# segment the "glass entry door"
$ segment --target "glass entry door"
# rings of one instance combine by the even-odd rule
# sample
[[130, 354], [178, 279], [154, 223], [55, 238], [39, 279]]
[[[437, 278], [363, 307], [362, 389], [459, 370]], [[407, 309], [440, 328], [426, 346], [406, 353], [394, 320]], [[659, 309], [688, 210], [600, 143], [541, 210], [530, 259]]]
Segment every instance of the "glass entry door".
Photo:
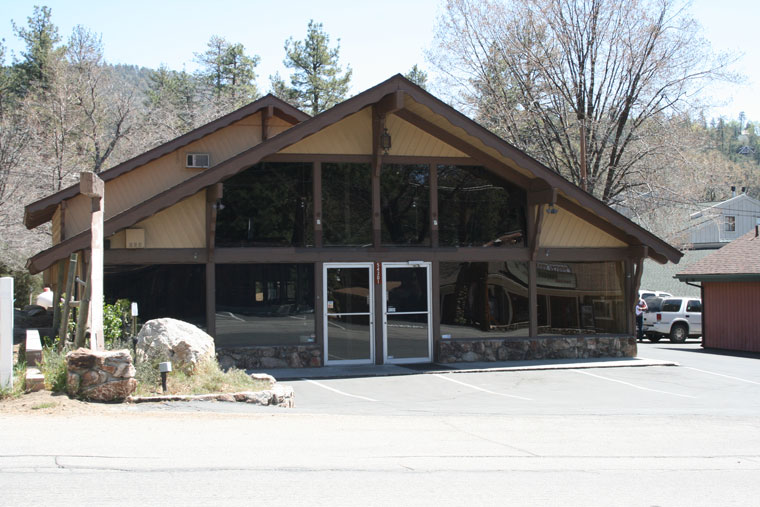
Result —
[[430, 263], [418, 262], [409, 263], [383, 263], [383, 327], [384, 333], [383, 350], [385, 363], [411, 363], [432, 361], [432, 340]]
[[373, 303], [373, 263], [349, 263], [345, 264], [327, 263], [324, 266], [324, 292], [325, 316], [324, 320], [325, 364], [362, 364], [374, 362]]

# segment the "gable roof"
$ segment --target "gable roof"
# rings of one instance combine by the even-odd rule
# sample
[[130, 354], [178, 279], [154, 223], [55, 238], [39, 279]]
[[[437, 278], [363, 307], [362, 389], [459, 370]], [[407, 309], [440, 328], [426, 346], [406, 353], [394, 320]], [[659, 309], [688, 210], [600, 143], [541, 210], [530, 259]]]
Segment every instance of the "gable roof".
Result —
[[760, 237], [756, 236], [757, 232], [753, 229], [744, 235], [690, 266], [675, 276], [680, 280], [685, 281], [739, 281], [760, 280]]
[[[308, 114], [304, 113], [273, 95], [269, 94], [245, 106], [139, 155], [98, 174], [101, 179], [108, 181], [172, 152], [264, 109], [271, 107], [274, 115], [292, 124], [296, 124], [311, 118]], [[75, 184], [30, 204], [25, 207], [24, 222], [27, 228], [31, 229], [51, 220], [58, 204], [79, 194], [79, 185]]]
[[[283, 132], [180, 183], [107, 220], [104, 225], [104, 235], [109, 236], [249, 167], [269, 156], [369, 106], [377, 104], [386, 99], [398, 100], [403, 96], [403, 105], [393, 113], [420, 128], [424, 129], [460, 150], [488, 164], [493, 164], [515, 182], [527, 189], [536, 191], [558, 189], [557, 205], [630, 244], [647, 247], [646, 255], [661, 263], [678, 261], [682, 255], [679, 251], [648, 231], [637, 225], [550, 169], [398, 74], [314, 117], [300, 123]], [[89, 231], [86, 230], [30, 258], [26, 266], [32, 273], [39, 272], [70, 253], [89, 247]]]
[[701, 217], [704, 215], [713, 216], [712, 211], [717, 211], [720, 213], [729, 212], [733, 211], [731, 207], [737, 203], [745, 201], [752, 205], [760, 210], [760, 201], [756, 200], [745, 193], [742, 193], [726, 200], [712, 203], [707, 203], [706, 207], [697, 212], [691, 214], [689, 219], [696, 219]]

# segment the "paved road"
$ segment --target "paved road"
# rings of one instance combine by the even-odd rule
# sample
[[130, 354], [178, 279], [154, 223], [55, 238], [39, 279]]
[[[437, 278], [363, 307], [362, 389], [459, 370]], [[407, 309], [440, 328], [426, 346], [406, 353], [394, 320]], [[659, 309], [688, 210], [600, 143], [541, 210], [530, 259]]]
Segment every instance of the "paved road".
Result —
[[[616, 368], [404, 376], [288, 382], [296, 388], [298, 409], [288, 410], [225, 404], [174, 404], [126, 410], [121, 417], [82, 418], [0, 417], [0, 505], [95, 504], [104, 505], [165, 504], [202, 505], [235, 504], [302, 505], [756, 505], [760, 494], [760, 377], [757, 359], [703, 353], [697, 345], [641, 344], [640, 356], [679, 361], [679, 367]], [[55, 436], [62, 429], [68, 438]]]

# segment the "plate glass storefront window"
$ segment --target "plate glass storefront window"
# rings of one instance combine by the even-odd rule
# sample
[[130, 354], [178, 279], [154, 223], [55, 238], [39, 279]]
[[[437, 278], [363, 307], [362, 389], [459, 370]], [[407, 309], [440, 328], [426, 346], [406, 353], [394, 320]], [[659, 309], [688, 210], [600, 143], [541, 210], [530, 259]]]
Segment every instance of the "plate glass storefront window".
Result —
[[369, 164], [349, 163], [322, 163], [322, 202], [323, 224], [323, 241], [326, 246], [340, 246], [367, 247], [372, 245], [372, 226], [371, 222], [372, 204], [371, 171]]
[[226, 180], [223, 185], [223, 195], [218, 212], [216, 224], [216, 246], [221, 247], [255, 247], [314, 246], [313, 219], [312, 165], [303, 163], [260, 163]]
[[479, 166], [450, 166], [438, 165], [439, 242], [441, 246], [466, 247], [478, 246], [497, 247], [523, 247], [525, 243], [525, 208], [526, 196], [525, 191]]
[[218, 264], [216, 268], [216, 346], [227, 347], [263, 345], [304, 345], [316, 342], [314, 312], [314, 268], [312, 264]]
[[394, 246], [430, 246], [430, 228], [429, 205], [430, 200], [429, 169], [427, 165], [408, 165], [395, 164], [384, 166], [380, 175], [381, 197], [381, 240], [383, 245]]

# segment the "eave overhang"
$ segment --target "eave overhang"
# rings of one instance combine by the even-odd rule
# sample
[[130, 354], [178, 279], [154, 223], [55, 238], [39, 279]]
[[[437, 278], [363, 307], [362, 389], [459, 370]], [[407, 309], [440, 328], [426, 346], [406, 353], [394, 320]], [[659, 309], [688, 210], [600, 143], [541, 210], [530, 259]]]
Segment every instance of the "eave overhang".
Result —
[[[260, 111], [272, 108], [273, 114], [287, 122], [294, 125], [309, 119], [309, 115], [288, 104], [274, 96], [269, 94], [241, 108], [200, 127], [100, 173], [99, 177], [106, 182], [170, 153]], [[32, 229], [51, 220], [57, 206], [65, 200], [75, 197], [79, 192], [79, 185], [75, 184], [25, 206], [24, 223], [28, 229]]]

